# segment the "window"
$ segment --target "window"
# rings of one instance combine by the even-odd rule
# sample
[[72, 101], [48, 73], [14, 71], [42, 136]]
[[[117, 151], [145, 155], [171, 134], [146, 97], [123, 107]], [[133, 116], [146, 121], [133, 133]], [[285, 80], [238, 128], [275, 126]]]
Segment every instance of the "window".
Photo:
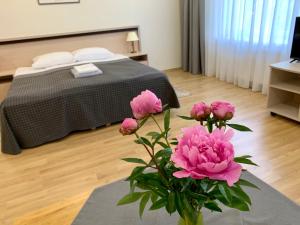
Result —
[[293, 30], [294, 18], [296, 0], [222, 0], [223, 5], [222, 15], [222, 25], [220, 33], [218, 33], [218, 37], [226, 40], [230, 40], [242, 42], [249, 42], [255, 44], [260, 43], [264, 45], [268, 45], [271, 42], [276, 45], [286, 45], [289, 43], [290, 31]]

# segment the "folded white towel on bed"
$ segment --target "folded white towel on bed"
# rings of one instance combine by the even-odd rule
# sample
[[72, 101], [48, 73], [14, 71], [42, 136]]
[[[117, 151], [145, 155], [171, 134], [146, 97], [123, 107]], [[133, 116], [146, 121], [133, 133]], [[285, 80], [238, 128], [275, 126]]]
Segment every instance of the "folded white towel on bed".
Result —
[[80, 74], [75, 70], [73, 69], [71, 70], [74, 77], [77, 78], [82, 78], [87, 77], [94, 76], [102, 74], [102, 72], [93, 72], [81, 74]]
[[86, 64], [78, 66], [74, 66], [74, 70], [78, 73], [81, 74], [95, 72], [100, 71], [98, 67], [97, 68], [94, 64], [90, 63], [87, 63], [89, 64]]
[[86, 64], [78, 66], [74, 66], [72, 70], [71, 70], [75, 78], [87, 77], [92, 76], [98, 75], [103, 73], [100, 69], [93, 64], [89, 63], [90, 64]]

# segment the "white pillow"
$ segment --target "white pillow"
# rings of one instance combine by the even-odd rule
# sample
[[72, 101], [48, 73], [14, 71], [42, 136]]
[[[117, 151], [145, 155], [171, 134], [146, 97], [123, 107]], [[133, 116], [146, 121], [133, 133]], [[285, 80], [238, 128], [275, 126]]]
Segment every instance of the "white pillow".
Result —
[[73, 55], [69, 52], [52, 52], [54, 53], [50, 53], [38, 56], [33, 59], [33, 63], [32, 66], [34, 69], [42, 69], [58, 65], [67, 64], [74, 62]]
[[87, 48], [79, 49], [73, 52], [74, 59], [77, 63], [79, 61], [96, 60], [100, 60], [112, 58], [114, 55], [113, 53], [108, 50], [104, 48], [96, 47], [90, 47], [92, 48]]

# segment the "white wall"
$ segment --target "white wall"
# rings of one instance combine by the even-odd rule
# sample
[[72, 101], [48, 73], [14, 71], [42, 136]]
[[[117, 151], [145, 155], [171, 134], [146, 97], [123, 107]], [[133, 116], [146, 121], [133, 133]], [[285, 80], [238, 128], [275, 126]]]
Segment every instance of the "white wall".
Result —
[[41, 6], [37, 5], [37, 0], [1, 0], [0, 15], [0, 39], [4, 39], [30, 36], [87, 30], [94, 29], [101, 29], [136, 25], [140, 25], [143, 51], [148, 53], [151, 65], [160, 69], [167, 69], [180, 67], [180, 29], [179, 6], [179, 0], [81, 0], [80, 4], [53, 5]]
[[181, 58], [180, 27], [179, 0], [133, 0], [136, 11], [134, 19], [136, 21], [140, 24], [141, 33], [143, 42], [143, 51], [147, 52], [151, 55], [151, 63], [158, 68], [168, 69], [173, 68], [177, 68], [181, 66]]

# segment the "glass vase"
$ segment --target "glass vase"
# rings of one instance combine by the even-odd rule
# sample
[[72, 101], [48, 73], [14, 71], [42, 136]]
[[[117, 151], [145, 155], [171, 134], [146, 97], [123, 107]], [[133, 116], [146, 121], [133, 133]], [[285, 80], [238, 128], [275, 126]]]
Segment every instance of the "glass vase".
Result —
[[197, 212], [197, 215], [195, 215], [196, 220], [195, 221], [191, 221], [186, 217], [184, 218], [180, 217], [178, 224], [179, 225], [204, 225], [203, 222], [203, 216], [201, 211]]

